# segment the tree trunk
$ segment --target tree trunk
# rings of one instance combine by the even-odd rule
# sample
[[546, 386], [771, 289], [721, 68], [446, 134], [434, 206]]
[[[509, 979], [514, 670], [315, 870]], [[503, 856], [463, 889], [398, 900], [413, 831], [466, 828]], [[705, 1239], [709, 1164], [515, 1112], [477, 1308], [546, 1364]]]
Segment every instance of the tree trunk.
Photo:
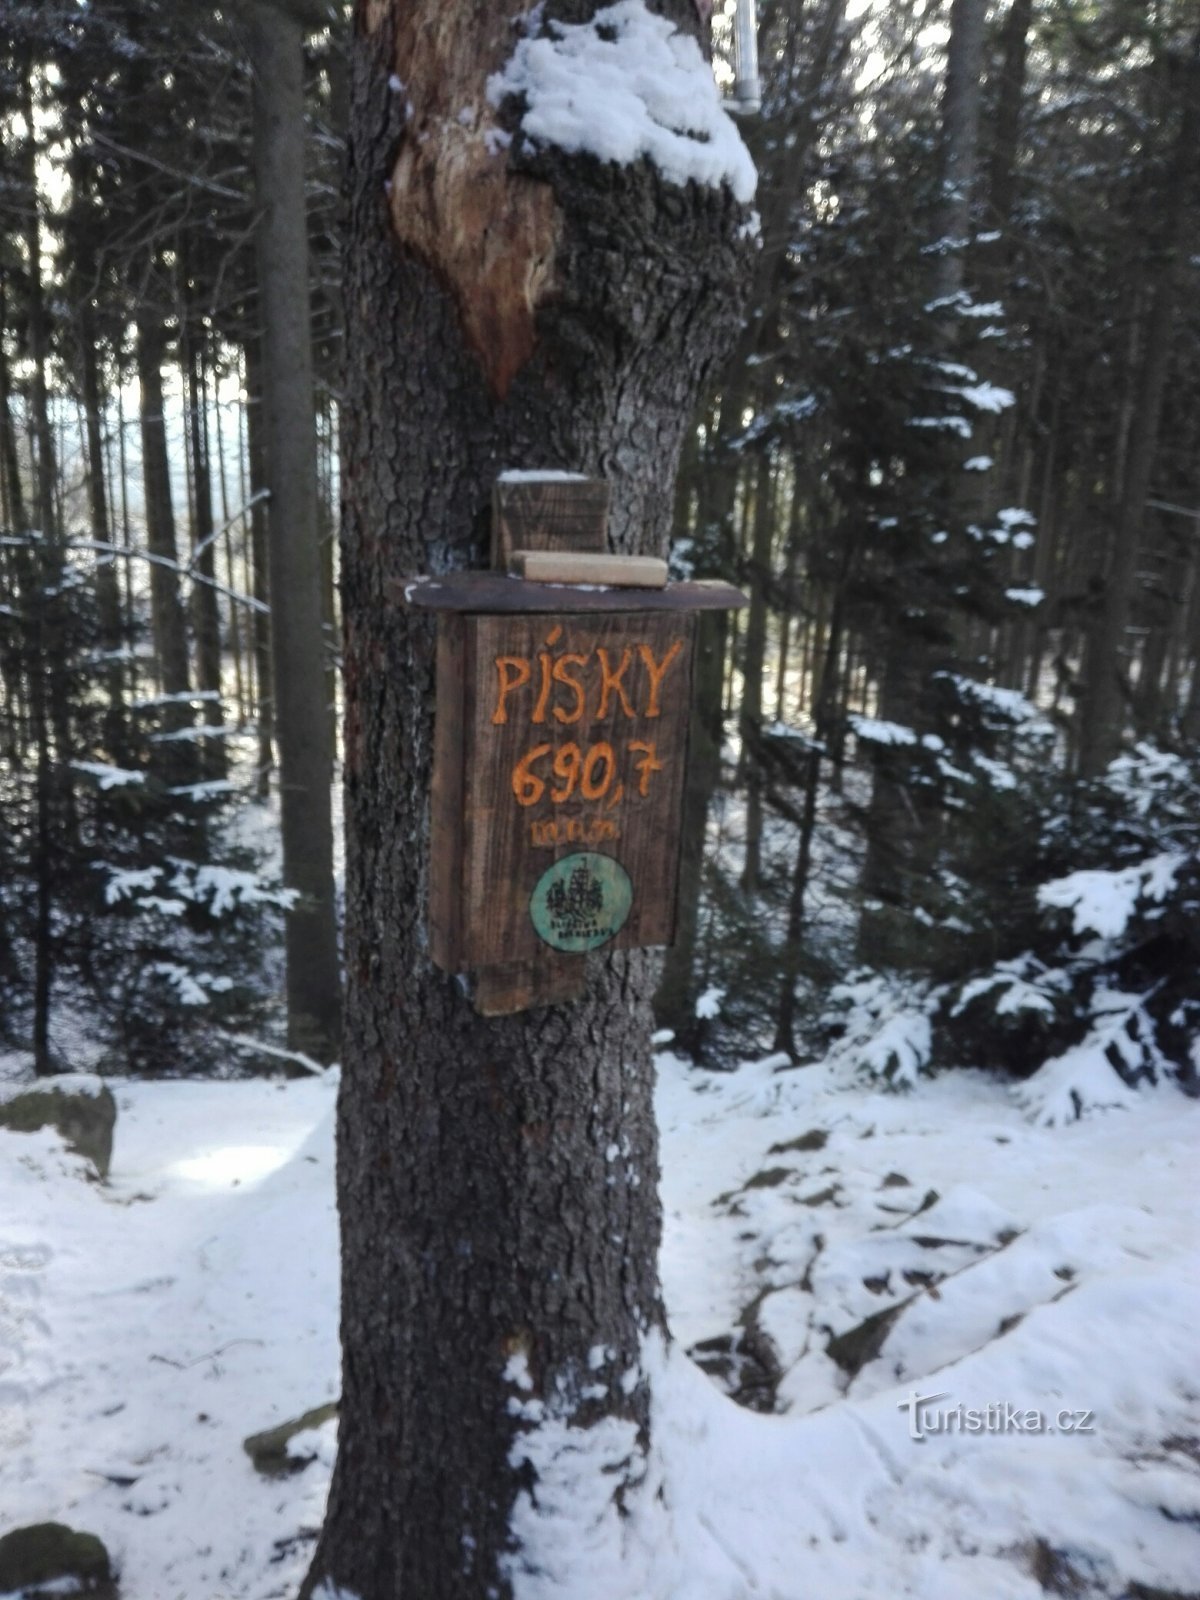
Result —
[[[100, 640], [107, 658], [104, 676], [108, 698], [105, 719], [105, 740], [109, 755], [119, 766], [126, 741], [125, 726], [124, 666], [119, 653], [125, 640], [115, 552], [97, 555], [96, 588]], [[80, 318], [82, 385], [86, 425], [88, 497], [92, 540], [102, 544], [112, 543], [112, 531], [107, 502], [104, 448], [101, 428], [102, 412], [98, 356], [91, 305], [85, 300]]]
[[740, 719], [741, 749], [740, 774], [746, 793], [745, 848], [740, 884], [743, 894], [750, 900], [759, 890], [763, 820], [763, 774], [762, 759], [763, 687], [766, 654], [768, 609], [767, 593], [771, 578], [771, 555], [774, 527], [775, 485], [770, 454], [764, 453], [759, 463], [755, 496], [752, 549], [750, 559], [750, 607], [747, 620], [743, 664], [743, 698]]
[[[266, 507], [262, 499], [257, 497], [266, 484], [266, 473], [260, 344], [258, 335], [251, 335], [244, 346], [247, 399], [245, 415], [250, 515], [250, 543], [254, 598], [264, 606], [269, 606], [270, 596]], [[270, 611], [255, 610], [252, 615], [259, 756], [257, 791], [260, 800], [266, 800], [269, 794], [269, 777], [274, 764], [274, 698]]]
[[[216, 538], [207, 429], [207, 394], [202, 372], [203, 350], [187, 339], [180, 359], [181, 372], [187, 395], [188, 440], [192, 469], [193, 496], [192, 565], [203, 581], [194, 583], [191, 598], [192, 621], [196, 643], [196, 676], [198, 688], [215, 698], [201, 701], [200, 723], [220, 728], [223, 724], [220, 619], [217, 594], [212, 584], [216, 574]], [[204, 766], [206, 777], [224, 778], [227, 769], [225, 743], [219, 736], [204, 743]]]
[[[4, 686], [7, 714], [4, 723], [4, 758], [13, 769], [21, 766], [32, 735], [28, 722], [29, 702], [23, 634], [16, 626], [2, 629]], [[3, 529], [9, 536], [24, 536], [28, 531], [24, 492], [11, 404], [11, 383], [7, 351], [0, 344], [0, 473], [3, 479]], [[29, 552], [14, 544], [3, 549], [3, 568], [5, 581], [15, 593], [21, 590]], [[5, 311], [6, 297], [0, 285], [0, 322]]]
[[261, 211], [258, 239], [262, 324], [263, 417], [266, 447], [275, 734], [278, 748], [284, 879], [300, 896], [286, 918], [288, 1047], [329, 1061], [338, 1050], [341, 1000], [334, 899], [331, 803], [332, 752], [325, 685], [318, 546], [316, 452], [304, 160], [303, 25], [290, 13], [259, 4], [251, 8], [249, 33], [254, 84], [254, 159], [256, 195]]
[[[430, 966], [426, 933], [433, 717], [434, 633], [427, 621], [396, 606], [401, 579], [483, 563], [492, 480], [503, 467], [554, 467], [608, 476], [614, 490], [610, 542], [621, 552], [664, 550], [681, 441], [701, 384], [736, 324], [737, 229], [745, 214], [724, 189], [669, 187], [646, 162], [630, 168], [481, 137], [493, 119], [486, 84], [512, 51], [523, 0], [479, 8], [426, 0], [379, 0], [356, 7], [346, 299], [348, 368], [342, 426], [347, 830], [347, 996], [339, 1134], [344, 1375], [339, 1449], [326, 1524], [304, 1594], [346, 1590], [364, 1600], [502, 1600], [524, 1559], [511, 1517], [522, 1492], [526, 1527], [543, 1521], [529, 1497], [538, 1471], [520, 1452], [539, 1409], [570, 1450], [596, 1424], [622, 1447], [592, 1487], [618, 1505], [634, 1491], [650, 1419], [642, 1339], [663, 1325], [655, 1262], [660, 1226], [650, 1044], [657, 958], [641, 952], [591, 956], [582, 1001], [495, 1020], [476, 1015], [461, 983]], [[659, 7], [684, 27], [697, 25], [690, 0]]]
[[[1016, 188], [1022, 107], [1025, 93], [1029, 35], [1033, 14], [1033, 0], [1011, 0], [1001, 31], [1002, 59], [999, 74], [999, 88], [993, 123], [988, 175], [989, 224], [1005, 232], [1011, 227]], [[1001, 255], [1006, 264], [1012, 263], [1013, 247], [1010, 238], [1002, 237]]]
[[[693, 710], [680, 837], [681, 848], [676, 939], [666, 956], [654, 1010], [661, 1026], [674, 1030], [680, 1049], [698, 1061], [703, 1057], [708, 1030], [696, 1016], [696, 1002], [707, 981], [696, 969], [701, 903], [705, 873], [709, 805], [721, 777], [721, 757], [725, 726], [724, 695], [730, 636], [729, 612], [705, 614], [699, 621], [693, 684]], [[717, 424], [709, 413], [703, 461], [697, 453], [697, 503], [693, 536], [696, 576], [733, 578], [738, 557], [732, 531], [742, 456], [729, 448], [741, 428], [745, 375], [735, 369], [733, 378], [721, 395]]]
[[942, 113], [941, 193], [936, 234], [938, 249], [933, 285], [935, 298], [944, 299], [961, 291], [964, 279], [965, 249], [970, 240], [972, 197], [977, 167], [983, 51], [987, 0], [953, 0]]
[[722, 711], [726, 630], [726, 613], [712, 612], [699, 617], [693, 673], [693, 705], [688, 740], [688, 755], [680, 833], [681, 846], [675, 939], [664, 960], [661, 981], [653, 1003], [659, 1026], [673, 1030], [676, 1048], [699, 1063], [704, 1057], [708, 1028], [695, 1010], [703, 980], [696, 973], [702, 895], [705, 877], [708, 812], [720, 778], [724, 722]]
[[1158, 449], [1164, 395], [1171, 361], [1176, 350], [1175, 323], [1182, 265], [1192, 221], [1196, 150], [1200, 137], [1200, 31], [1181, 70], [1182, 109], [1172, 157], [1164, 177], [1161, 200], [1164, 225], [1149, 272], [1151, 298], [1111, 554], [1100, 604], [1088, 639], [1085, 693], [1081, 713], [1079, 768], [1083, 777], [1097, 777], [1118, 753], [1124, 729], [1128, 687], [1122, 664], [1145, 517], [1145, 506]]
[[[188, 635], [180, 591], [175, 522], [169, 470], [161, 365], [165, 340], [161, 324], [150, 314], [138, 318], [136, 345], [140, 398], [140, 414], [147, 541], [150, 557], [151, 621], [161, 694], [169, 698], [163, 709], [162, 728], [167, 735], [186, 733], [191, 723], [191, 712], [185, 698], [189, 690]], [[186, 742], [170, 742], [162, 766], [169, 781], [182, 782], [195, 774], [194, 750], [189, 750]]]
[[808, 752], [796, 861], [789, 894], [787, 931], [781, 961], [782, 970], [773, 1049], [786, 1052], [793, 1060], [798, 1059], [795, 1038], [796, 1004], [796, 985], [800, 976], [806, 920], [806, 896], [811, 875], [822, 762], [837, 695], [837, 676], [843, 629], [845, 585], [855, 560], [855, 543], [847, 540], [842, 576], [833, 595], [828, 637], [813, 706], [814, 739]]
[[[912, 915], [930, 878], [935, 857], [939, 815], [936, 797], [914, 781], [913, 763], [900, 749], [876, 754], [862, 881], [863, 905], [859, 930], [859, 956], [877, 966], [921, 966], [929, 944]], [[943, 361], [956, 355], [961, 321], [949, 303], [963, 291], [966, 250], [972, 231], [972, 193], [977, 173], [981, 70], [986, 0], [953, 0], [942, 106], [940, 191], [931, 286], [935, 306], [930, 334], [931, 351]], [[879, 686], [880, 717], [925, 735], [933, 718], [933, 675], [946, 656], [955, 653], [955, 629], [961, 634], [963, 619], [949, 595], [944, 562], [919, 546], [908, 563], [896, 564]], [[934, 506], [938, 515], [966, 522], [962, 501], [964, 441], [950, 433], [931, 461], [912, 475], [910, 513], [919, 521]]]
[[41, 200], [37, 182], [32, 53], [26, 47], [21, 61], [21, 110], [26, 132], [20, 144], [20, 178], [25, 206], [25, 244], [28, 263], [27, 332], [31, 370], [29, 395], [34, 449], [34, 494], [38, 533], [24, 568], [23, 608], [29, 629], [31, 721], [37, 761], [33, 873], [36, 885], [34, 947], [35, 954], [33, 1048], [35, 1070], [40, 1076], [56, 1071], [49, 1040], [49, 1020], [57, 952], [53, 908], [63, 847], [75, 844], [77, 821], [70, 763], [73, 752], [67, 666], [64, 656], [66, 637], [61, 529], [57, 506], [55, 460], [46, 373], [49, 341], [41, 271]]

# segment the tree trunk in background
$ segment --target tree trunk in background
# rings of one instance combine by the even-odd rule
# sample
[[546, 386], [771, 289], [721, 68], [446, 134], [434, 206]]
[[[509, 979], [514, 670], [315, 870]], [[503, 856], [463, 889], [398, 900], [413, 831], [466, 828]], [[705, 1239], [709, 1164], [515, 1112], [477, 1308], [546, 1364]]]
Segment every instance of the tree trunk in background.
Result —
[[[96, 555], [96, 587], [100, 642], [105, 653], [111, 657], [103, 674], [109, 700], [105, 717], [105, 740], [110, 758], [119, 766], [126, 739], [126, 714], [124, 688], [124, 664], [118, 653], [125, 642], [116, 553]], [[86, 425], [88, 498], [92, 540], [104, 544], [112, 543], [113, 533], [107, 505], [105, 463], [101, 425], [102, 411], [98, 357], [91, 306], [86, 300], [81, 308], [80, 327], [82, 386]]]
[[[319, 477], [318, 508], [318, 540], [321, 598], [321, 618], [322, 628], [321, 653], [325, 679], [324, 695], [330, 726], [330, 745], [332, 758], [336, 763], [338, 747], [338, 729], [340, 664], [336, 648], [337, 628], [337, 611], [335, 565], [336, 532], [332, 477], [323, 469]], [[326, 423], [332, 435], [332, 409], [326, 400], [321, 404]], [[326, 448], [322, 445], [322, 458]]]
[[693, 699], [680, 835], [681, 848], [675, 941], [665, 954], [661, 981], [653, 1003], [659, 1026], [672, 1030], [677, 1048], [699, 1063], [703, 1058], [707, 1029], [703, 1019], [696, 1017], [696, 1003], [705, 979], [695, 970], [700, 941], [700, 913], [707, 855], [707, 829], [709, 808], [720, 778], [722, 747], [725, 727], [722, 706], [727, 627], [725, 613], [704, 613], [699, 617], [693, 672]]
[[[346, 264], [348, 371], [342, 421], [347, 830], [347, 999], [338, 1165], [342, 1228], [344, 1377], [338, 1454], [325, 1527], [304, 1594], [346, 1591], [364, 1600], [503, 1600], [521, 1563], [510, 1516], [536, 1471], [513, 1456], [537, 1404], [573, 1438], [600, 1424], [629, 1459], [586, 1489], [618, 1504], [634, 1490], [650, 1415], [642, 1338], [663, 1325], [655, 1262], [660, 1226], [650, 1044], [657, 957], [641, 952], [593, 955], [582, 1001], [495, 1020], [476, 1015], [460, 982], [431, 967], [426, 939], [435, 630], [396, 603], [404, 577], [482, 564], [492, 481], [503, 467], [555, 467], [608, 476], [614, 490], [610, 542], [623, 552], [665, 549], [679, 449], [700, 385], [735, 329], [741, 209], [725, 191], [668, 187], [650, 169], [486, 144], [488, 79], [512, 52], [522, 0], [481, 8], [424, 0], [374, 0], [356, 7], [353, 71], [350, 240]], [[668, 0], [660, 9], [684, 27], [696, 27], [692, 0]], [[463, 106], [475, 112], [474, 134], [464, 135]]]
[[31, 59], [27, 49], [22, 67], [21, 96], [22, 117], [26, 125], [26, 134], [20, 143], [20, 179], [25, 201], [25, 244], [28, 262], [27, 333], [31, 375], [29, 396], [34, 447], [34, 494], [40, 534], [46, 543], [58, 543], [59, 533], [55, 493], [55, 456], [49, 412], [46, 372], [48, 355], [45, 307], [41, 273], [40, 195], [37, 182]]
[[1190, 576], [1187, 545], [1181, 549], [1167, 520], [1161, 514], [1147, 513], [1159, 525], [1149, 553], [1153, 567], [1141, 596], [1146, 632], [1138, 664], [1138, 674], [1134, 702], [1134, 725], [1138, 736], [1159, 739], [1168, 727], [1171, 709], [1166, 698], [1171, 666], [1187, 623]]
[[21, 111], [26, 130], [19, 146], [19, 172], [25, 207], [24, 240], [28, 262], [27, 333], [31, 372], [29, 395], [34, 449], [34, 489], [37, 536], [25, 564], [23, 604], [31, 647], [31, 721], [36, 753], [36, 787], [33, 872], [36, 887], [34, 1008], [32, 1044], [36, 1074], [45, 1075], [57, 1070], [50, 1050], [49, 1023], [56, 955], [53, 910], [59, 862], [64, 841], [75, 842], [77, 823], [71, 767], [72, 746], [68, 675], [64, 658], [63, 559], [56, 501], [56, 473], [47, 384], [48, 337], [41, 269], [41, 202], [37, 182], [32, 59], [27, 49], [21, 64]]
[[[918, 787], [904, 746], [876, 752], [862, 884], [864, 898], [859, 930], [859, 955], [867, 964], [905, 968], [924, 964], [930, 939], [913, 916], [936, 855], [940, 811], [928, 788]], [[923, 543], [923, 520], [932, 504], [941, 518], [963, 511], [963, 440], [950, 433], [935, 460], [913, 476], [911, 511], [921, 543], [912, 562], [895, 570], [895, 592], [879, 678], [879, 716], [924, 735], [932, 716], [932, 675], [953, 646], [943, 562]], [[934, 302], [948, 302], [961, 293], [965, 279], [965, 250], [972, 234], [972, 193], [977, 170], [982, 61], [986, 0], [953, 0], [942, 109], [940, 194], [934, 229], [936, 250], [931, 285]], [[942, 360], [954, 358], [959, 320], [950, 305], [939, 303], [932, 315], [930, 355]]]
[[[1027, 67], [1029, 33], [1033, 15], [1033, 0], [1012, 0], [1002, 27], [1002, 59], [999, 76], [999, 88], [992, 126], [991, 150], [988, 165], [988, 224], [1006, 234], [1011, 225], [1015, 198], [1022, 109], [1024, 98]], [[1013, 259], [1013, 239], [1002, 235], [1000, 255], [1006, 265]]]
[[[706, 614], [699, 620], [693, 689], [693, 708], [682, 818], [676, 939], [666, 956], [654, 1010], [662, 1027], [673, 1029], [681, 1049], [700, 1060], [707, 1031], [696, 1016], [696, 1001], [708, 980], [696, 970], [701, 899], [706, 869], [708, 812], [721, 775], [721, 757], [725, 728], [724, 693], [730, 634], [730, 613]], [[676, 526], [676, 531], [693, 534], [696, 576], [734, 578], [737, 552], [732, 526], [742, 458], [729, 447], [741, 427], [744, 394], [739, 371], [721, 396], [720, 415], [714, 430], [709, 422], [709, 441], [703, 460], [696, 461], [696, 518], [694, 531]]]
[[838, 689], [838, 667], [841, 651], [846, 583], [855, 561], [855, 545], [847, 538], [841, 578], [834, 593], [824, 657], [819, 669], [819, 685], [813, 707], [814, 738], [808, 752], [797, 853], [788, 900], [788, 921], [781, 963], [782, 969], [773, 1048], [797, 1059], [795, 1034], [796, 1012], [796, 986], [801, 972], [806, 918], [806, 899], [812, 869], [822, 758], [827, 752], [825, 743], [833, 721]]
[[940, 204], [934, 238], [941, 247], [935, 258], [934, 297], [942, 300], [961, 291], [965, 273], [965, 250], [972, 233], [971, 209], [978, 159], [982, 67], [987, 0], [953, 0], [942, 111], [942, 154]]
[[771, 575], [771, 558], [775, 509], [775, 498], [771, 456], [765, 453], [760, 462], [755, 493], [753, 531], [749, 576], [750, 606], [747, 622], [743, 660], [743, 695], [739, 721], [741, 740], [740, 774], [746, 791], [745, 843], [741, 885], [743, 894], [750, 898], [758, 892], [761, 864], [761, 848], [763, 824], [763, 777], [761, 744], [763, 717], [763, 679], [765, 669], [768, 613], [767, 590]]
[[1180, 737], [1185, 744], [1194, 747], [1200, 744], [1200, 576], [1193, 580], [1193, 588], [1189, 613], [1189, 636], [1186, 642], [1191, 656], [1191, 677], [1180, 721]]
[[319, 569], [316, 454], [305, 184], [305, 131], [302, 24], [290, 14], [262, 4], [251, 7], [249, 30], [254, 87], [254, 153], [256, 197], [262, 213], [257, 234], [262, 331], [263, 418], [266, 448], [275, 735], [278, 744], [284, 879], [301, 896], [286, 920], [288, 1046], [327, 1061], [338, 1054], [341, 1002], [334, 897], [331, 802], [332, 752], [326, 697]]
[[[137, 320], [136, 352], [140, 395], [140, 411], [147, 546], [153, 560], [150, 565], [151, 621], [161, 692], [166, 696], [185, 697], [190, 687], [186, 617], [180, 594], [175, 522], [170, 479], [161, 366], [165, 339], [161, 325], [148, 314]], [[162, 767], [172, 781], [182, 782], [195, 771], [194, 751], [188, 752], [185, 742], [171, 743]], [[191, 727], [191, 709], [181, 698], [163, 706], [162, 727], [166, 733], [180, 733]]]
[[1088, 638], [1085, 692], [1081, 708], [1079, 768], [1082, 777], [1097, 777], [1119, 752], [1124, 728], [1128, 688], [1121, 662], [1125, 650], [1148, 495], [1157, 454], [1165, 388], [1174, 348], [1173, 332], [1180, 286], [1180, 270], [1193, 230], [1192, 211], [1196, 189], [1196, 153], [1200, 140], [1200, 31], [1180, 69], [1182, 105], [1176, 141], [1159, 198], [1164, 227], [1147, 274], [1151, 294], [1110, 559], [1101, 602]]
[[[34, 1011], [31, 1043], [36, 1074], [49, 1075], [57, 1069], [50, 1052], [49, 1019], [55, 955], [52, 934], [54, 835], [52, 808], [52, 759], [45, 672], [40, 670], [44, 646], [44, 563], [33, 543], [13, 550], [15, 581], [24, 621], [23, 638], [31, 661], [17, 663], [28, 681], [28, 741], [33, 750], [35, 767], [34, 814], [31, 844], [31, 863], [35, 892], [34, 935]], [[25, 502], [10, 407], [9, 369], [5, 353], [0, 349], [0, 399], [6, 483], [13, 533], [28, 532]], [[11, 951], [4, 951], [6, 966], [12, 962]], [[32, 660], [36, 670], [27, 670]]]
[[[0, 342], [0, 470], [4, 488], [3, 505], [4, 531], [12, 536], [28, 532], [25, 502], [11, 402], [12, 390], [7, 352]], [[26, 724], [29, 713], [29, 699], [21, 637], [15, 628], [5, 628], [0, 634], [5, 648], [3, 657], [4, 687], [9, 713], [4, 722], [4, 752], [6, 761], [13, 767], [20, 767], [33, 734]], [[14, 592], [21, 592], [27, 553], [15, 545], [3, 549], [3, 574]], [[0, 284], [0, 314], [5, 308], [4, 289]]]
[[[203, 351], [187, 339], [180, 365], [187, 396], [188, 443], [192, 466], [194, 521], [192, 531], [192, 562], [201, 579], [209, 580], [194, 583], [191, 596], [192, 623], [196, 642], [196, 678], [198, 688], [217, 698], [201, 701], [200, 722], [220, 728], [224, 722], [222, 699], [220, 615], [217, 594], [211, 583], [215, 576], [215, 528], [207, 428], [206, 388], [202, 375]], [[204, 742], [204, 768], [206, 777], [224, 778], [227, 768], [225, 742], [219, 737]]]
[[[247, 396], [246, 412], [247, 454], [249, 469], [251, 558], [253, 578], [253, 597], [265, 607], [270, 602], [267, 521], [265, 504], [261, 498], [255, 498], [266, 485], [266, 473], [260, 344], [259, 335], [251, 335], [244, 346]], [[274, 763], [274, 701], [270, 611], [255, 610], [252, 615], [256, 688], [259, 756], [257, 791], [261, 800], [268, 799], [270, 773]]]

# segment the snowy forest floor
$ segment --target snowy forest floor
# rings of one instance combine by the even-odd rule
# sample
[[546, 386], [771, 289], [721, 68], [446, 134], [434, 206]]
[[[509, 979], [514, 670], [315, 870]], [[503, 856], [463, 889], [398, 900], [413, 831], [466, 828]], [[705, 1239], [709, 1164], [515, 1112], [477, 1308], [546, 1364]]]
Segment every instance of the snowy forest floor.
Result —
[[[925, 1600], [1023, 1600], [1048, 1593], [1142, 1599], [1195, 1593], [1200, 1573], [1200, 1198], [1193, 1157], [1200, 1106], [1171, 1088], [1137, 1094], [1135, 1105], [1052, 1130], [1031, 1126], [1008, 1085], [977, 1072], [948, 1073], [904, 1094], [885, 1094], [831, 1065], [784, 1071], [771, 1059], [726, 1075], [700, 1071], [666, 1053], [659, 1059], [666, 1229], [662, 1273], [675, 1347], [657, 1373], [654, 1472], [665, 1498], [643, 1517], [590, 1525], [582, 1502], [567, 1515], [541, 1575], [520, 1578], [519, 1593], [573, 1600], [837, 1600], [913, 1595]], [[286, 1478], [259, 1477], [242, 1448], [242, 1439], [336, 1398], [338, 1386], [332, 1075], [319, 1081], [113, 1082], [120, 1110], [109, 1185], [91, 1183], [54, 1135], [0, 1133], [0, 1530], [51, 1518], [101, 1535], [119, 1567], [122, 1600], [260, 1600], [294, 1594], [320, 1522], [335, 1444], [335, 1422], [294, 1441], [306, 1466]], [[933, 1431], [960, 1406], [1008, 1429]], [[916, 1441], [911, 1395], [939, 1397], [920, 1412], [929, 1436]], [[1058, 1426], [1064, 1412], [1089, 1414], [1081, 1432]], [[1031, 1410], [1054, 1431], [1030, 1431]]]

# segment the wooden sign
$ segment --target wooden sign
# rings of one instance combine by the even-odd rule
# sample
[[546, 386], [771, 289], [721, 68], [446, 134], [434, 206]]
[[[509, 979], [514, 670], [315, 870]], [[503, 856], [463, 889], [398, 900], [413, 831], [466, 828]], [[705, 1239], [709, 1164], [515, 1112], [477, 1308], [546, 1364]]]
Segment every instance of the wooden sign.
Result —
[[596, 948], [668, 944], [674, 933], [678, 830], [690, 709], [692, 617], [648, 611], [621, 614], [571, 613], [447, 617], [439, 641], [439, 715], [435, 751], [431, 933], [433, 959], [448, 972], [535, 959], [546, 949], [578, 956]]
[[[654, 588], [537, 581], [495, 570], [416, 580], [403, 586], [403, 603], [438, 613], [437, 695], [431, 817], [430, 944], [433, 961], [447, 973], [474, 973], [476, 1009], [492, 1016], [576, 998], [581, 992], [589, 952], [671, 944], [675, 931], [680, 831], [689, 724], [696, 611], [742, 606], [746, 597], [723, 583], [680, 583]], [[505, 565], [515, 550], [601, 550], [608, 486], [553, 476], [545, 484], [522, 475], [496, 485], [496, 556]]]

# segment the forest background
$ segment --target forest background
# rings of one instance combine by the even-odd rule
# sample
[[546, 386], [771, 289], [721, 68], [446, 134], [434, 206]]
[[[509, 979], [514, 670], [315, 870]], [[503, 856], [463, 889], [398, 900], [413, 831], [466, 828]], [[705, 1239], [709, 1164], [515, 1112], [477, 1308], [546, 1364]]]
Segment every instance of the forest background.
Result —
[[[930, 1064], [969, 1063], [1042, 1078], [1048, 1115], [1070, 1114], [1138, 1080], [1194, 1079], [1200, 625], [1197, 188], [1200, 184], [1200, 15], [1193, 0], [1017, 0], [995, 6], [795, 0], [761, 6], [762, 114], [741, 127], [759, 170], [759, 235], [742, 334], [689, 431], [677, 493], [674, 571], [741, 583], [749, 609], [705, 625], [686, 808], [679, 941], [667, 957], [657, 1013], [685, 1053], [717, 1067], [766, 1048], [809, 1060], [837, 1037], [880, 1077], [902, 1083]], [[137, 0], [5, 2], [0, 85], [5, 166], [0, 189], [0, 1034], [43, 1074], [78, 1068], [166, 1075], [306, 1070], [337, 1057], [340, 237], [347, 92], [344, 18]], [[277, 220], [302, 182], [307, 226], [297, 242]]]

